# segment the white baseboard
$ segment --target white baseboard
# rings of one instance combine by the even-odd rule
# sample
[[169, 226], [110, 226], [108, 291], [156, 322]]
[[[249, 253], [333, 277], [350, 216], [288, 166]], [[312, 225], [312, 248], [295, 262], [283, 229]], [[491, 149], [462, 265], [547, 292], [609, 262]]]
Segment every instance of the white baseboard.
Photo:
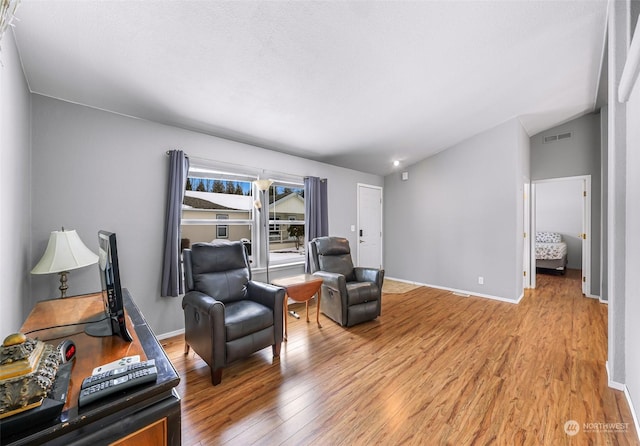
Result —
[[623, 392], [632, 416], [634, 423], [636, 432], [638, 436], [638, 440], [640, 441], [640, 425], [636, 411], [629, 392], [628, 387], [624, 384], [614, 381], [610, 378], [610, 374], [608, 362], [606, 360], [605, 365], [607, 376], [608, 385], [609, 387]]
[[623, 392], [632, 416], [634, 423], [636, 432], [638, 436], [638, 440], [640, 441], [640, 425], [638, 417], [630, 394], [627, 385], [614, 381], [610, 377], [610, 373], [609, 368], [608, 361], [606, 361], [605, 366], [607, 374], [608, 386], [612, 388]]
[[515, 300], [502, 297], [485, 294], [478, 293], [470, 291], [440, 286], [417, 282], [394, 278], [392, 277], [386, 277], [390, 280], [406, 283], [419, 286], [423, 286], [431, 288], [443, 290], [458, 294], [467, 294], [471, 296], [485, 298], [514, 304], [518, 304], [524, 296], [524, 293]]
[[420, 286], [424, 286], [424, 284], [416, 282], [403, 279], [386, 276], [385, 279], [387, 279], [395, 281], [409, 284], [414, 285]]
[[184, 334], [185, 330], [183, 329], [179, 329], [181, 330], [177, 330], [159, 335], [156, 336], [157, 339], [160, 340], [171, 338], [171, 337], [179, 335]]
[[629, 407], [634, 421], [635, 428], [638, 438], [639, 442], [640, 440], [640, 425], [637, 414], [636, 412], [627, 387], [625, 384], [624, 389], [624, 393]]
[[608, 361], [605, 362], [605, 367], [607, 375], [608, 386], [611, 388], [622, 391], [624, 391], [625, 387], [625, 385], [621, 383], [612, 380], [611, 378], [610, 371], [608, 363]]

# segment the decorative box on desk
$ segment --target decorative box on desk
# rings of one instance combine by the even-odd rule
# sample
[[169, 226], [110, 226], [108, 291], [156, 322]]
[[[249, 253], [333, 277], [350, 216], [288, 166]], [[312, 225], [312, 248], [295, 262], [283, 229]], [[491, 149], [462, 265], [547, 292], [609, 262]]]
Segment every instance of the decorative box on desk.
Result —
[[[181, 379], [126, 289], [123, 289], [128, 328], [134, 339], [129, 343], [118, 337], [92, 337], [85, 334], [83, 325], [69, 326], [36, 331], [43, 328], [72, 324], [94, 320], [104, 310], [101, 293], [39, 302], [34, 308], [20, 330], [24, 333], [32, 332], [30, 336], [56, 345], [63, 339], [73, 339], [77, 348], [76, 358], [72, 368], [67, 400], [60, 417], [52, 421], [0, 439], [2, 445], [46, 444], [51, 445], [85, 444], [94, 446], [100, 444], [181, 445], [180, 399], [175, 389]], [[95, 367], [131, 355], [140, 355], [141, 360], [154, 359], [158, 374], [156, 382], [129, 389], [125, 392], [111, 396], [82, 408], [78, 408], [78, 396], [83, 379], [90, 375]]]

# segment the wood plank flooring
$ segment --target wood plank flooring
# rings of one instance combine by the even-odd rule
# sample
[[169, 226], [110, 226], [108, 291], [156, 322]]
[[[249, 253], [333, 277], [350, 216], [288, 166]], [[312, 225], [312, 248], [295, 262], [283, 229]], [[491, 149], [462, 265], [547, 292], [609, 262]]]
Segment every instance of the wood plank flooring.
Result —
[[[538, 275], [538, 290], [528, 291], [519, 305], [472, 297], [457, 297], [448, 292], [422, 287], [404, 294], [384, 294], [381, 318], [345, 330], [321, 314], [322, 329], [313, 322], [289, 318], [289, 341], [282, 344], [281, 358], [273, 360], [270, 347], [224, 370], [221, 385], [212, 387], [208, 365], [192, 352], [184, 356], [182, 335], [161, 341], [182, 379], [178, 389], [182, 399], [182, 445], [479, 445], [639, 445], [632, 416], [622, 392], [608, 388], [605, 368], [607, 341], [607, 306], [581, 295], [578, 271], [569, 271], [566, 277]], [[576, 420], [580, 430], [572, 437], [565, 432], [566, 421]], [[614, 428], [603, 423], [623, 423]]]

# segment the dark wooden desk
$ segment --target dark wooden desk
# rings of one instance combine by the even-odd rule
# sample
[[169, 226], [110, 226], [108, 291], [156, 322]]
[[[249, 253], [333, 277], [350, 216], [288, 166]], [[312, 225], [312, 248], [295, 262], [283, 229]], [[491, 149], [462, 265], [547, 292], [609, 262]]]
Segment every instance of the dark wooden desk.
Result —
[[[104, 444], [161, 445], [181, 445], [180, 399], [175, 389], [180, 380], [179, 376], [141, 313], [125, 288], [124, 293], [127, 327], [133, 338], [133, 342], [129, 343], [118, 337], [111, 336], [102, 338], [88, 336], [83, 332], [85, 325], [79, 325], [35, 331], [27, 336], [55, 345], [64, 339], [72, 339], [76, 344], [77, 352], [71, 375], [67, 400], [59, 419], [0, 440], [1, 445], [45, 444], [50, 445], [100, 445]], [[155, 359], [158, 376], [155, 383], [131, 389], [82, 408], [78, 408], [78, 396], [82, 380], [91, 374], [95, 367], [131, 355], [140, 355], [141, 360]], [[21, 332], [25, 333], [43, 328], [94, 320], [102, 313], [103, 303], [100, 293], [82, 296], [44, 301], [37, 304], [21, 328]]]

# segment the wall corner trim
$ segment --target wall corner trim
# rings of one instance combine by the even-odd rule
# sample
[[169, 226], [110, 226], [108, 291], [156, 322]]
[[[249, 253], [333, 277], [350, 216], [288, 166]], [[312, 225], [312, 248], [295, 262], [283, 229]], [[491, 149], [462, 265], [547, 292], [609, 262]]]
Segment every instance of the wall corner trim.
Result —
[[627, 54], [627, 58], [621, 76], [618, 91], [618, 98], [619, 102], [624, 103], [628, 101], [633, 89], [637, 82], [638, 75], [640, 74], [640, 21], [637, 22], [635, 31], [633, 35], [635, 36], [632, 41]]

